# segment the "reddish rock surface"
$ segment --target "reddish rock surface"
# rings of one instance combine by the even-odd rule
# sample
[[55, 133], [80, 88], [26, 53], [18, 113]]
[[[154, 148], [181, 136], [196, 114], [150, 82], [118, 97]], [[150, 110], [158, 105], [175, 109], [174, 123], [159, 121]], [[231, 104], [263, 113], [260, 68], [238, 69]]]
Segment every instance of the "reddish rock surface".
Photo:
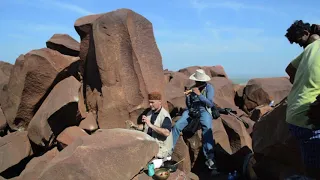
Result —
[[302, 165], [300, 151], [298, 144], [295, 139], [291, 134], [288, 129], [288, 125], [285, 120], [286, 116], [287, 103], [285, 99], [272, 110], [267, 113], [255, 124], [252, 139], [253, 137], [253, 149], [257, 156], [262, 156], [263, 158], [257, 159], [257, 168], [262, 167], [262, 169], [266, 167], [274, 167], [272, 168], [268, 168], [262, 171], [269, 173], [273, 173], [275, 177], [279, 177], [284, 171], [287, 171], [287, 168], [293, 171], [297, 172], [302, 170]]
[[221, 118], [217, 118], [219, 119], [213, 120], [213, 136], [215, 140], [216, 144], [220, 144], [223, 149], [230, 154], [232, 154], [232, 153], [231, 145], [230, 144], [228, 135], [225, 129]]
[[7, 125], [6, 119], [1, 108], [1, 105], [0, 107], [0, 131], [5, 129], [5, 128]]
[[0, 173], [13, 166], [17, 164], [22, 160], [32, 155], [33, 153], [31, 147], [31, 145], [27, 136], [27, 132], [25, 131], [21, 132], [17, 131], [17, 132], [12, 133], [4, 137], [0, 138]]
[[190, 156], [188, 147], [181, 136], [180, 136], [175, 147], [175, 149], [172, 155], [172, 160], [178, 162], [183, 159], [184, 159], [183, 161], [178, 164], [178, 169], [179, 169], [184, 172], [187, 173], [191, 171], [191, 167]]
[[44, 170], [40, 176], [39, 180], [44, 180], [63, 179], [67, 177], [71, 179], [87, 180], [88, 179], [102, 180], [111, 178], [115, 180], [132, 179], [158, 152], [158, 146], [155, 141], [151, 140], [149, 136], [142, 132], [122, 129], [109, 129], [107, 130], [100, 130], [92, 135], [88, 136], [83, 136], [77, 139], [75, 142], [68, 146], [56, 156]]
[[46, 46], [51, 49], [59, 51], [62, 54], [72, 56], [79, 56], [80, 47], [80, 43], [78, 42], [69, 35], [67, 34], [55, 34], [46, 42]]
[[[7, 84], [8, 84], [12, 68], [13, 68], [13, 65], [9, 63], [1, 61], [0, 62], [0, 97], [3, 96], [4, 96], [3, 89], [4, 88], [6, 88]], [[0, 104], [1, 106], [1, 102], [0, 100]]]
[[147, 94], [153, 91], [160, 91], [163, 95], [163, 99], [165, 99], [164, 92], [164, 81], [162, 59], [154, 38], [152, 24], [142, 16], [128, 9], [121, 9], [102, 15], [92, 23], [91, 37], [87, 51], [84, 81], [84, 85], [86, 94], [86, 103], [89, 111], [98, 111], [98, 123], [100, 128], [108, 128], [125, 127], [125, 121], [128, 120], [136, 121], [139, 115], [149, 106]]
[[46, 97], [55, 84], [68, 75], [67, 69], [70, 64], [74, 62], [72, 58], [67, 58], [56, 51], [46, 48], [34, 50], [18, 58], [9, 81], [6, 99], [3, 104], [2, 108], [7, 119], [8, 124], [12, 129], [16, 130], [20, 128], [25, 129], [28, 125], [33, 116], [40, 106], [42, 102]]
[[[16, 115], [21, 99], [22, 92], [23, 90], [26, 71], [23, 67], [24, 67], [24, 55], [20, 55], [17, 59], [13, 67], [6, 90], [3, 91], [3, 94], [4, 95], [0, 96], [0, 102], [2, 110], [6, 118], [7, 119], [13, 121]], [[10, 89], [10, 91], [7, 90]]]
[[244, 90], [244, 96], [243, 94], [244, 102], [244, 108], [248, 110], [249, 111], [253, 110], [256, 107], [262, 105], [269, 104], [272, 100], [276, 101], [273, 103], [277, 104], [286, 97], [289, 93], [291, 89], [292, 85], [287, 77], [278, 77], [276, 78], [258, 78], [249, 80]]
[[59, 152], [57, 148], [53, 148], [44, 154], [42, 156], [33, 158], [26, 166], [25, 168], [19, 176], [12, 179], [10, 180], [37, 180], [39, 176], [45, 168], [50, 162]]
[[81, 74], [84, 75], [84, 68], [88, 52], [90, 39], [91, 38], [90, 34], [92, 29], [92, 23], [103, 14], [98, 14], [96, 15], [91, 15], [82, 17], [76, 20], [75, 24], [74, 25], [75, 29], [79, 35], [81, 39], [80, 46], [80, 51], [79, 56], [81, 60], [82, 65], [80, 69]]
[[214, 89], [214, 102], [219, 105], [220, 104], [216, 102], [216, 98], [219, 98], [224, 100], [225, 101], [226, 101], [232, 105], [235, 105], [234, 101], [235, 93], [233, 89], [232, 81], [226, 78], [222, 77], [214, 77], [210, 80], [209, 84], [210, 83], [213, 85]]
[[60, 133], [57, 138], [57, 142], [59, 143], [60, 147], [64, 148], [72, 143], [78, 138], [82, 136], [87, 136], [88, 134], [82, 129], [76, 126], [72, 126], [67, 128]]
[[78, 107], [77, 103], [79, 99], [78, 95], [80, 83], [72, 76], [63, 80], [55, 86], [32, 119], [28, 127], [28, 135], [31, 141], [38, 145], [44, 146], [48, 144], [53, 135], [56, 137], [66, 128], [70, 126], [78, 125], [80, 122], [76, 118]]
[[250, 119], [254, 120], [252, 121], [257, 121], [265, 114], [272, 110], [273, 110], [273, 108], [267, 105], [261, 105], [263, 106], [259, 106], [254, 109], [251, 114]]
[[97, 119], [95, 114], [91, 112], [89, 112], [86, 116], [86, 118], [81, 121], [79, 127], [89, 132], [92, 132], [98, 129], [97, 120]]

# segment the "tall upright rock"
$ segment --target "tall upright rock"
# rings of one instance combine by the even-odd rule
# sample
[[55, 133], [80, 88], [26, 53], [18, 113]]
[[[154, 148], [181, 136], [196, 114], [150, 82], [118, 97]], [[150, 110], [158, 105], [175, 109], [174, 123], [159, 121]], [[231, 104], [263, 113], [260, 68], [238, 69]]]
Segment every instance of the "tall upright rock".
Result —
[[153, 91], [159, 91], [164, 95], [164, 81], [162, 59], [154, 37], [152, 23], [142, 16], [128, 9], [120, 9], [107, 13], [80, 19], [74, 24], [77, 31], [81, 37], [81, 50], [80, 57], [84, 62], [84, 91], [85, 101], [89, 111], [94, 111], [98, 112], [98, 123], [100, 128], [108, 128], [125, 127], [125, 121], [128, 120], [136, 121], [139, 115], [149, 106], [147, 94]]

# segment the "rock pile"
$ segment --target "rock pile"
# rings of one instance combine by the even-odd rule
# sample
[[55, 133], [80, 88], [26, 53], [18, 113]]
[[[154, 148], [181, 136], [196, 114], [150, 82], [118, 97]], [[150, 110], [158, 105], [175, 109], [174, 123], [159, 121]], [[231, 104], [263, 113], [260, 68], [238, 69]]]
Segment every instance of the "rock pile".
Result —
[[[157, 154], [158, 144], [144, 133], [124, 129], [126, 120], [137, 122], [140, 115], [149, 107], [147, 94], [153, 91], [160, 91], [163, 96], [164, 107], [168, 109], [173, 119], [178, 120], [185, 106], [184, 88], [193, 85], [188, 78], [198, 67], [204, 69], [211, 78], [210, 82], [215, 88], [214, 103], [221, 108], [231, 108], [236, 111], [235, 115], [223, 115], [213, 121], [213, 136], [216, 142], [216, 154], [218, 166], [225, 172], [236, 170], [246, 176], [254, 174], [254, 161], [253, 152], [258, 154], [257, 165], [260, 159], [274, 157], [274, 152], [282, 151], [276, 145], [284, 146], [289, 136], [280, 136], [271, 128], [282, 123], [277, 132], [281, 133], [286, 132], [282, 113], [285, 112], [282, 106], [274, 108], [267, 106], [272, 99], [278, 103], [287, 96], [291, 86], [287, 78], [267, 78], [250, 80], [247, 85], [242, 87], [232, 83], [222, 66], [187, 67], [175, 72], [163, 69], [161, 56], [155, 41], [152, 24], [140, 14], [128, 9], [121, 9], [110, 12], [82, 17], [75, 22], [74, 26], [81, 39], [79, 43], [66, 34], [55, 34], [46, 43], [47, 48], [38, 49], [19, 56], [14, 65], [0, 62], [0, 155], [0, 178], [33, 180], [72, 179], [151, 179], [142, 172], [147, 163]], [[170, 179], [182, 179], [209, 178], [210, 174], [204, 171], [204, 160], [201, 148], [202, 144], [201, 130], [191, 137], [180, 136], [172, 158], [177, 161], [185, 158], [175, 173], [171, 174]], [[269, 132], [274, 132], [275, 139], [270, 139]], [[247, 159], [250, 162], [247, 169], [244, 163]], [[294, 153], [288, 155], [287, 159], [293, 156], [300, 157]], [[278, 162], [285, 162], [284, 157]]]

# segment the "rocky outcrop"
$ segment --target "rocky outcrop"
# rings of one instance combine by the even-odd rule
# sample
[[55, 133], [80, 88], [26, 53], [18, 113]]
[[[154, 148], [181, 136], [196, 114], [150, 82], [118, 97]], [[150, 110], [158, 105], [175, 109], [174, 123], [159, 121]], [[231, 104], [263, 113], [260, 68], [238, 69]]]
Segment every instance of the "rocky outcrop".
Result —
[[54, 85], [66, 77], [70, 75], [66, 69], [76, 60], [62, 55], [58, 52], [50, 49], [44, 48], [45, 49], [34, 50], [18, 58], [13, 68], [12, 74], [10, 78], [7, 91], [3, 101], [2, 102], [2, 109], [5, 115], [10, 128], [15, 130], [20, 129], [26, 129], [33, 116], [37, 111], [42, 103], [50, 92]]
[[[201, 67], [211, 78], [210, 82], [214, 87], [214, 104], [220, 108], [232, 108], [232, 112], [213, 120], [212, 135], [215, 140], [215, 155], [217, 164], [222, 173], [237, 170], [240, 175], [249, 176], [256, 174], [260, 177], [267, 177], [271, 179], [278, 179], [288, 172], [297, 172], [301, 170], [296, 143], [289, 133], [284, 120], [286, 105], [282, 102], [274, 108], [267, 105], [273, 99], [276, 104], [286, 97], [291, 87], [287, 78], [263, 78], [250, 80], [246, 86], [233, 84], [222, 66], [198, 66], [186, 67], [177, 71], [163, 70], [162, 60], [154, 37], [152, 23], [139, 14], [129, 9], [121, 9], [110, 12], [82, 17], [75, 22], [74, 26], [81, 39], [80, 44], [67, 35], [55, 34], [47, 43], [47, 48], [33, 50], [24, 55], [19, 56], [9, 73], [10, 66], [4, 71], [0, 62], [0, 89], [0, 130], [0, 163], [0, 178], [13, 179], [47, 180], [56, 179], [115, 179], [151, 179], [144, 172], [147, 165], [158, 153], [159, 145], [149, 135], [136, 131], [124, 129], [126, 120], [136, 121], [147, 109], [149, 105], [147, 93], [158, 90], [163, 96], [163, 106], [169, 110], [174, 124], [186, 107], [184, 90], [194, 84], [188, 77]], [[172, 159], [176, 161], [184, 160], [178, 166], [178, 170], [170, 175], [169, 179], [214, 179], [205, 166], [205, 160], [202, 149], [202, 132], [200, 128], [192, 137], [182, 134], [173, 152]]]
[[78, 57], [79, 55], [80, 47], [80, 43], [67, 34], [55, 34], [46, 42], [46, 46], [51, 49], [58, 51], [62, 54], [72, 56]]
[[[84, 77], [84, 92], [87, 106], [89, 111], [97, 111], [98, 115], [98, 123], [100, 128], [108, 128], [125, 127], [125, 120], [129, 120], [136, 121], [138, 117], [148, 105], [147, 94], [153, 91], [158, 91], [162, 93], [164, 98], [164, 86], [163, 67], [160, 53], [158, 49], [154, 38], [152, 24], [142, 16], [128, 9], [120, 9], [102, 15], [92, 23], [92, 28], [88, 28], [82, 32], [87, 32], [91, 29], [90, 33], [89, 44], [86, 49], [81, 49], [81, 51], [88, 52], [86, 56], [80, 56], [80, 58], [85, 58]], [[91, 23], [79, 23], [80, 19], [77, 24], [85, 24], [89, 27]]]
[[249, 111], [253, 110], [257, 106], [269, 104], [272, 100], [276, 104], [277, 104], [286, 97], [289, 93], [291, 89], [292, 85], [287, 77], [278, 77], [276, 78], [258, 78], [249, 80], [244, 90], [244, 94], [243, 96], [244, 102], [244, 106], [243, 108]]
[[66, 176], [69, 179], [80, 179], [78, 180], [93, 179], [99, 180], [108, 179], [111, 177], [115, 180], [132, 179], [158, 152], [158, 144], [147, 135], [142, 132], [120, 129], [111, 129], [109, 130], [100, 130], [94, 134], [89, 136], [83, 136], [77, 139], [75, 142], [68, 146], [55, 157], [52, 160], [48, 166], [43, 171], [39, 177], [39, 180], [43, 180], [64, 179]]
[[4, 172], [4, 171], [20, 162], [24, 159], [32, 155], [33, 153], [32, 148], [31, 150], [31, 145], [27, 136], [27, 132], [25, 131], [21, 132], [17, 131], [17, 132], [12, 133], [4, 137], [0, 138], [0, 155], [1, 153], [0, 160], [0, 173]]
[[[9, 81], [11, 71], [13, 67], [13, 65], [9, 63], [1, 61], [0, 62], [0, 97], [3, 96], [4, 96], [3, 89], [8, 87], [7, 86], [7, 85]], [[0, 104], [1, 106], [1, 102], [0, 100]]]
[[79, 127], [75, 126], [72, 126], [67, 128], [60, 133], [57, 138], [57, 141], [62, 149], [73, 143], [77, 138], [88, 135], [84, 130]]
[[78, 97], [78, 92], [80, 87], [80, 83], [72, 76], [63, 80], [56, 85], [45, 100], [37, 112], [32, 119], [28, 127], [28, 135], [31, 141], [40, 146], [48, 146], [53, 137], [57, 137], [64, 129], [71, 126], [75, 126], [79, 125], [80, 121], [76, 116], [78, 109], [77, 103], [79, 98]]
[[25, 168], [19, 176], [11, 179], [12, 180], [34, 180], [38, 179], [43, 170], [50, 162], [59, 152], [57, 148], [53, 148], [44, 154], [42, 156], [33, 158], [26, 166]]
[[255, 165], [258, 175], [267, 177], [272, 178], [278, 178], [282, 175], [289, 172], [302, 172], [303, 167], [302, 166], [301, 157], [298, 143], [289, 131], [288, 126], [285, 120], [286, 116], [287, 103], [285, 98], [271, 111], [262, 116], [259, 120], [254, 126], [253, 135], [253, 149], [256, 155], [257, 164]]

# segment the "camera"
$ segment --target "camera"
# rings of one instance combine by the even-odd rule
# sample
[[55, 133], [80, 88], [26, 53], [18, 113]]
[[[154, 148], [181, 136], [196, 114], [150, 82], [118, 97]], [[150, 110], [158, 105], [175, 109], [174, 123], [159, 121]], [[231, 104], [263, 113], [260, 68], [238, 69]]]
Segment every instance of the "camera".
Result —
[[200, 118], [200, 111], [198, 109], [192, 108], [190, 109], [189, 110], [189, 116], [192, 118]]

